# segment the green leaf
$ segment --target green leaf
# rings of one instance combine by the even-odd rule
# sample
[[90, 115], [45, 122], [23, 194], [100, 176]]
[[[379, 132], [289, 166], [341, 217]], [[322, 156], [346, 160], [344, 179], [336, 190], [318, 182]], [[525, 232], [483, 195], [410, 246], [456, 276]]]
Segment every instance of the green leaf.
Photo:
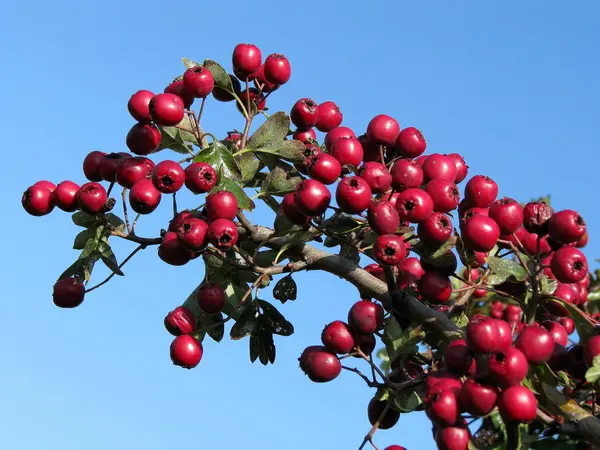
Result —
[[280, 162], [272, 169], [262, 183], [261, 190], [262, 193], [268, 193], [274, 195], [278, 195], [282, 196], [290, 192], [293, 192], [296, 186], [303, 181], [301, 177], [292, 175], [295, 171], [292, 166], [288, 166], [290, 165]]
[[123, 232], [127, 231], [126, 230], [126, 226], [123, 220], [119, 217], [112, 213], [109, 213], [105, 215], [105, 217], [106, 221], [113, 227], [117, 230]]
[[258, 324], [258, 319], [260, 315], [258, 309], [258, 302], [252, 302], [245, 306], [242, 313], [233, 326], [230, 331], [230, 337], [234, 340], [238, 340], [251, 335]]
[[294, 326], [288, 321], [285, 318], [271, 303], [259, 299], [257, 301], [263, 313], [260, 319], [265, 329], [269, 330], [273, 333], [283, 336], [289, 336], [294, 333]]
[[169, 149], [182, 154], [193, 154], [193, 147], [189, 144], [199, 145], [193, 132], [195, 125], [193, 125], [189, 116], [187, 116], [176, 126], [159, 126], [161, 133], [161, 142], [158, 148], [152, 153], [156, 153], [165, 149]]
[[[194, 159], [194, 162], [205, 162], [211, 165], [217, 173], [222, 170], [225, 177], [237, 181], [241, 180], [242, 176], [241, 172], [233, 156], [226, 146], [219, 141], [215, 141], [197, 154]], [[219, 176], [219, 180], [221, 180], [222, 176]]]
[[379, 387], [374, 397], [375, 399], [379, 401], [383, 401], [387, 400], [390, 396], [390, 389], [386, 387]]
[[391, 406], [396, 410], [402, 413], [406, 413], [411, 412], [415, 410], [421, 406], [423, 402], [422, 398], [425, 396], [424, 387], [424, 383], [413, 388], [406, 389], [395, 395], [392, 402]]
[[393, 361], [401, 355], [411, 355], [418, 352], [418, 348], [417, 344], [422, 341], [424, 335], [421, 330], [413, 328], [402, 329], [400, 325], [394, 316], [390, 316], [385, 322], [383, 337], [383, 343], [385, 344], [390, 360]]
[[96, 217], [83, 212], [77, 212], [72, 215], [72, 220], [75, 225], [80, 226], [85, 228], [89, 228], [95, 225], [97, 221]]
[[248, 196], [245, 192], [236, 182], [231, 179], [227, 178], [222, 178], [219, 182], [219, 184], [213, 188], [210, 192], [211, 194], [216, 192], [223, 191], [228, 191], [234, 194], [238, 202], [239, 208], [246, 210], [251, 211], [255, 208], [255, 204]]
[[182, 61], [186, 69], [192, 68], [197, 66], [201, 66], [202, 64], [184, 57], [181, 57]]
[[258, 149], [262, 147], [269, 147], [278, 144], [284, 140], [290, 127], [290, 117], [284, 112], [277, 112], [268, 118], [255, 132], [249, 139], [247, 147], [253, 149]]
[[459, 314], [455, 315], [452, 316], [451, 319], [454, 324], [460, 328], [462, 328], [466, 327], [469, 322], [469, 318], [464, 311]]
[[233, 85], [229, 76], [225, 69], [216, 62], [212, 60], [207, 59], [203, 62], [204, 67], [208, 68], [212, 75], [213, 75], [215, 87], [222, 89], [232, 94], [234, 93]]
[[547, 298], [546, 301], [550, 302], [554, 302], [559, 304], [569, 311], [569, 315], [573, 320], [578, 334], [580, 339], [584, 342], [591, 337], [597, 334], [595, 326], [582, 311], [578, 308], [569, 303], [563, 301], [556, 298]]
[[273, 297], [278, 300], [284, 303], [289, 300], [296, 300], [297, 296], [297, 284], [293, 279], [291, 274], [290, 274], [278, 280], [273, 290]]
[[221, 313], [209, 315], [204, 313], [199, 309], [199, 313], [197, 317], [197, 325], [199, 329], [206, 332], [214, 341], [219, 342], [221, 341], [224, 335], [224, 327], [223, 316]]
[[257, 157], [254, 153], [244, 153], [239, 155], [234, 155], [234, 158], [241, 172], [241, 181], [246, 184], [253, 180], [258, 172], [265, 166]]
[[600, 378], [600, 355], [593, 358], [593, 365], [587, 370], [585, 376], [587, 382], [592, 383], [592, 384], [597, 382]]
[[75, 238], [73, 246], [73, 249], [81, 250], [86, 246], [89, 239], [94, 239], [95, 237], [95, 230], [91, 229], [86, 229], [78, 234]]
[[517, 281], [525, 281], [528, 275], [526, 270], [518, 262], [507, 259], [495, 257], [496, 256], [488, 256], [486, 259], [488, 265], [491, 270], [491, 274], [487, 277], [486, 282], [490, 285], [497, 285], [506, 281], [510, 278]]
[[319, 234], [318, 230], [308, 230], [310, 231], [301, 232], [294, 234], [292, 238], [281, 247], [276, 257], [276, 261], [279, 261], [282, 254], [287, 250], [296, 246], [305, 244], [305, 243], [310, 241], [318, 234]]
[[304, 229], [301, 226], [295, 225], [290, 222], [280, 210], [276, 217], [274, 222], [274, 226], [275, 236], [285, 236], [291, 234], [295, 234], [300, 232]]
[[120, 276], [124, 276], [124, 275], [120, 268], [116, 258], [110, 246], [107, 242], [102, 241], [98, 243], [97, 250], [100, 254], [102, 260], [107, 267], [115, 274]]
[[305, 153], [305, 146], [301, 141], [293, 140], [286, 140], [288, 141], [283, 141], [266, 146], [250, 149], [254, 152], [270, 154], [294, 162], [302, 162], [305, 158], [304, 151]]

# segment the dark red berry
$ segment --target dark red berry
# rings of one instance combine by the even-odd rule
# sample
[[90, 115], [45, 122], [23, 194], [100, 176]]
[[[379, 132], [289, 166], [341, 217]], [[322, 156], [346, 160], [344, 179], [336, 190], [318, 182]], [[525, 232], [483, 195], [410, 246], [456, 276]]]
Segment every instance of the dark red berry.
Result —
[[133, 94], [128, 102], [128, 110], [132, 117], [139, 122], [150, 122], [151, 120], [149, 105], [150, 101], [154, 96], [153, 92], [146, 90], [140, 90]]
[[295, 203], [299, 211], [304, 215], [313, 217], [318, 216], [324, 213], [329, 205], [331, 200], [331, 194], [324, 184], [315, 180], [305, 180], [296, 187], [294, 194]]
[[392, 185], [395, 190], [400, 191], [411, 188], [418, 188], [423, 184], [424, 176], [422, 168], [413, 160], [405, 159], [401, 159], [396, 161], [391, 169]]
[[56, 306], [62, 308], [73, 308], [78, 306], [83, 302], [85, 294], [85, 286], [81, 280], [74, 278], [65, 278], [57, 281], [53, 287], [53, 301]]
[[341, 175], [342, 170], [342, 166], [338, 160], [331, 155], [326, 153], [321, 152], [307, 159], [310, 161], [307, 168], [309, 176], [313, 179], [327, 185], [335, 183]]
[[168, 313], [164, 320], [164, 325], [168, 332], [174, 336], [186, 335], [192, 333], [196, 327], [196, 319], [192, 312], [187, 308], [183, 306], [179, 306]]
[[537, 416], [537, 401], [534, 394], [525, 386], [512, 386], [501, 393], [498, 404], [501, 417], [505, 423], [520, 422], [529, 423], [535, 420]]
[[383, 319], [384, 313], [383, 309], [379, 304], [366, 300], [360, 300], [352, 306], [348, 314], [348, 322], [351, 328], [358, 333], [367, 334], [371, 334], [383, 327]]
[[370, 187], [364, 179], [358, 176], [352, 176], [350, 177], [344, 177], [337, 186], [336, 193], [336, 200], [340, 209], [345, 212], [351, 214], [358, 214], [364, 211], [370, 204], [372, 195]]
[[484, 382], [483, 380], [477, 380], [470, 378], [464, 381], [459, 398], [462, 410], [476, 417], [484, 416], [490, 413], [496, 405], [498, 398], [499, 392], [496, 387]]
[[530, 325], [523, 328], [515, 342], [515, 347], [523, 352], [530, 364], [538, 365], [547, 362], [552, 355], [554, 348], [554, 340], [548, 331], [539, 325]]
[[468, 173], [469, 166], [465, 163], [464, 159], [460, 154], [456, 153], [446, 155], [454, 161], [456, 168], [456, 176], [454, 180], [454, 183], [458, 184], [462, 182], [467, 177]]
[[593, 367], [593, 360], [596, 356], [600, 355], [600, 335], [596, 335], [591, 337], [585, 342], [584, 349], [584, 360], [587, 367]]
[[296, 204], [294, 193], [287, 193], [281, 203], [281, 210], [286, 219], [291, 223], [295, 225], [304, 225], [310, 222], [310, 217], [307, 216], [301, 213]]
[[358, 167], [362, 161], [363, 157], [363, 151], [362, 146], [356, 138], [341, 138], [334, 141], [333, 142], [330, 147], [330, 154], [337, 159], [342, 166], [349, 165], [356, 167]]
[[180, 244], [177, 233], [169, 231], [165, 234], [161, 243], [158, 249], [158, 255], [161, 260], [169, 265], [178, 266], [186, 265], [192, 258], [192, 254]]
[[384, 450], [405, 450], [407, 449], [399, 445], [389, 445], [391, 446], [387, 446]]
[[300, 129], [308, 129], [316, 125], [319, 113], [318, 105], [311, 98], [302, 98], [295, 103], [290, 113], [290, 117], [293, 124]]
[[355, 340], [349, 326], [344, 322], [337, 320], [327, 325], [322, 332], [321, 339], [326, 349], [332, 353], [343, 354], [350, 353], [355, 345]]
[[200, 194], [208, 192], [217, 184], [217, 174], [211, 165], [204, 162], [194, 162], [184, 169], [185, 181], [185, 185], [189, 190], [195, 194]]
[[116, 174], [119, 167], [122, 162], [126, 159], [128, 159], [124, 154], [118, 153], [111, 153], [106, 155], [99, 161], [99, 165], [98, 169], [103, 180], [107, 181], [112, 182], [116, 181]]
[[500, 334], [496, 320], [490, 317], [477, 314], [471, 319], [467, 327], [467, 341], [470, 349], [475, 352], [483, 354], [496, 352], [498, 348], [498, 343], [500, 339]]
[[[136, 155], [145, 156], [155, 151], [159, 146], [162, 138], [160, 130], [158, 129], [156, 125], [149, 123], [137, 123], [129, 131], [126, 138], [126, 144], [129, 150]], [[85, 175], [90, 179], [90, 176]]]
[[319, 383], [328, 382], [336, 378], [340, 373], [342, 369], [341, 363], [337, 357], [332, 353], [326, 350], [326, 348], [322, 346], [312, 346], [305, 349], [299, 359], [301, 370], [308, 376], [311, 381]]
[[456, 424], [452, 426], [438, 429], [435, 434], [435, 438], [438, 450], [467, 450], [470, 439], [470, 433], [469, 428], [465, 425]]
[[550, 334], [554, 342], [559, 345], [566, 347], [568, 343], [568, 334], [564, 326], [558, 322], [554, 321], [546, 321], [541, 324]]
[[154, 185], [151, 180], [144, 179], [136, 182], [131, 188], [129, 195], [129, 201], [132, 209], [139, 214], [150, 214], [157, 208], [161, 200], [161, 194]]
[[376, 162], [382, 162], [382, 153], [380, 150], [380, 146], [372, 142], [367, 138], [366, 134], [362, 134], [357, 138], [361, 144], [363, 151], [363, 162], [369, 162], [373, 161]]
[[310, 140], [316, 141], [317, 137], [315, 132], [313, 128], [308, 128], [310, 129], [301, 130], [299, 129], [294, 132], [292, 136], [294, 140], [298, 140], [306, 144], [311, 143]]
[[52, 191], [50, 199], [51, 204], [67, 212], [73, 212], [78, 209], [76, 194], [80, 187], [75, 183], [71, 181], [63, 181]]
[[443, 213], [452, 211], [457, 208], [460, 200], [460, 194], [458, 189], [454, 182], [448, 180], [434, 179], [425, 185], [425, 190], [429, 193], [433, 201], [434, 207], [434, 211]]
[[392, 234], [396, 233], [397, 230], [400, 225], [400, 219], [397, 210], [391, 202], [385, 201], [372, 201], [369, 206], [367, 215], [370, 227], [379, 235]]
[[186, 177], [184, 170], [176, 161], [166, 160], [157, 164], [152, 173], [152, 182], [159, 192], [168, 194], [177, 192], [183, 186]]
[[83, 211], [89, 214], [98, 214], [102, 209], [107, 200], [107, 193], [104, 187], [98, 183], [94, 182], [89, 182], [81, 186], [76, 195], [78, 207]]
[[453, 182], [456, 178], [456, 165], [453, 158], [452, 158], [447, 155], [435, 153], [428, 156], [422, 166], [425, 180], [428, 181], [435, 179], [447, 180]]
[[501, 234], [511, 234], [516, 232], [523, 224], [523, 209], [519, 203], [515, 200], [510, 198], [505, 197], [494, 202], [493, 202], [489, 209], [489, 217], [495, 221], [500, 229]]
[[397, 284], [399, 289], [403, 289], [417, 282], [423, 275], [425, 271], [422, 267], [421, 263], [418, 258], [414, 257], [410, 257], [405, 259], [399, 267], [399, 271], [397, 279]]
[[42, 185], [32, 185], [22, 194], [22, 205], [26, 212], [34, 216], [43, 216], [48, 214], [53, 210], [55, 206], [51, 199], [52, 199], [52, 191]]
[[234, 49], [232, 57], [232, 64], [234, 69], [241, 74], [248, 75], [258, 70], [262, 63], [262, 55], [260, 49], [256, 46], [252, 44], [246, 44], [242, 43], [237, 45]]
[[493, 249], [497, 242], [500, 236], [500, 229], [494, 220], [489, 217], [479, 214], [474, 214], [473, 216], [467, 217], [461, 223], [461, 234], [465, 247], [475, 251], [483, 252], [487, 252]]
[[225, 292], [222, 287], [216, 284], [205, 284], [198, 288], [196, 295], [197, 302], [201, 310], [207, 314], [217, 314], [223, 310], [226, 301]]
[[379, 236], [375, 241], [373, 247], [373, 256], [381, 265], [399, 265], [406, 257], [406, 246], [404, 240], [401, 236], [390, 234]]
[[459, 404], [455, 393], [449, 389], [444, 391], [437, 392], [425, 398], [425, 410], [429, 419], [437, 425], [442, 427], [451, 426], [457, 422], [459, 415]]
[[392, 181], [392, 177], [385, 165], [379, 162], [364, 162], [358, 171], [357, 174], [365, 180], [369, 185], [373, 193], [384, 193], [390, 188]]
[[[363, 354], [367, 355], [371, 355], [374, 350], [376, 346], [376, 340], [374, 334], [358, 334], [355, 336], [356, 342], [356, 346], [355, 344], [354, 350], [356, 351], [360, 350]], [[361, 358], [363, 357], [359, 354], [353, 356], [356, 358]]]
[[177, 229], [177, 236], [182, 246], [191, 251], [198, 251], [203, 249], [208, 243], [208, 224], [204, 221], [198, 218], [193, 217], [189, 217], [183, 220]]
[[318, 107], [318, 119], [316, 123], [316, 127], [319, 131], [324, 132], [328, 132], [333, 129], [339, 127], [343, 119], [343, 115], [338, 106], [332, 101], [328, 101], [321, 103]]
[[582, 217], [576, 212], [572, 210], [562, 210], [553, 214], [548, 221], [548, 232], [550, 237], [555, 241], [561, 244], [569, 244], [578, 242], [583, 237], [586, 232], [586, 224]]
[[201, 342], [189, 335], [182, 335], [175, 338], [171, 344], [170, 349], [170, 356], [174, 365], [182, 367], [182, 368], [191, 369], [197, 366], [202, 359], [203, 351], [203, 347]]
[[452, 292], [452, 284], [449, 278], [437, 272], [428, 271], [419, 279], [419, 292], [424, 299], [431, 303], [438, 304], [444, 304], [449, 302]]
[[554, 256], [552, 258], [550, 267], [557, 280], [564, 283], [575, 283], [586, 277], [588, 272], [588, 265], [587, 260], [581, 251], [573, 247], [563, 247], [555, 252]]
[[187, 69], [183, 76], [184, 89], [196, 98], [206, 98], [212, 91], [214, 87], [214, 79], [212, 74], [209, 69], [203, 66], [195, 66]]
[[91, 151], [85, 158], [83, 162], [83, 171], [86, 178], [90, 181], [102, 181], [102, 177], [99, 171], [99, 167], [100, 161], [105, 157], [106, 153], [99, 151]]
[[376, 116], [369, 122], [366, 133], [369, 140], [380, 145], [390, 146], [390, 147], [394, 145], [400, 132], [400, 126], [394, 118], [383, 114], [381, 114]]
[[152, 119], [157, 125], [166, 126], [175, 126], [183, 120], [185, 107], [182, 99], [178, 95], [167, 93], [163, 93], [161, 94], [157, 94], [150, 102], [149, 106]]
[[368, 418], [371, 425], [373, 425], [379, 421], [379, 429], [385, 430], [393, 427], [398, 421], [400, 417], [400, 413], [392, 408], [388, 408], [383, 417], [381, 417], [387, 406], [388, 401], [378, 401], [375, 397], [369, 402], [368, 409]]
[[116, 175], [116, 182], [120, 185], [126, 188], [131, 188], [136, 181], [150, 178], [155, 165], [153, 161], [145, 157], [134, 157], [125, 159], [118, 167]]
[[273, 92], [279, 88], [279, 85], [269, 82], [265, 76], [264, 71], [264, 65], [261, 65], [257, 71], [251, 74], [249, 78], [253, 78], [254, 85], [257, 89], [262, 90], [263, 93]]
[[524, 219], [523, 226], [524, 224], [525, 229], [531, 233], [542, 235], [546, 235], [548, 228], [548, 221], [554, 213], [554, 209], [544, 202], [541, 201], [537, 202], [530, 202], [525, 205], [523, 209]]
[[558, 321], [565, 329], [568, 335], [572, 334], [575, 330], [574, 320], [568, 317], [562, 317], [558, 319]]
[[[569, 283], [558, 283], [556, 288], [551, 296], [556, 297], [569, 304], [577, 304], [579, 300], [579, 291], [577, 287]], [[545, 305], [546, 310], [555, 316], [566, 317], [570, 315], [569, 311], [562, 305], [556, 302], [548, 301]]]
[[583, 235], [575, 244], [576, 247], [578, 248], [582, 248], [586, 246], [588, 242], [589, 238], [589, 236], [587, 230], [586, 231]]
[[514, 347], [509, 347], [505, 352], [490, 354], [487, 360], [487, 376], [490, 382], [497, 384], [503, 388], [519, 384], [527, 375], [529, 367], [527, 359], [523, 353], [518, 349]]
[[471, 207], [476, 207], [487, 208], [495, 201], [498, 194], [498, 186], [491, 178], [481, 175], [476, 175], [467, 182], [465, 189], [465, 199]]
[[234, 222], [228, 219], [221, 218], [215, 220], [210, 224], [208, 236], [211, 243], [220, 250], [226, 250], [234, 246], [238, 240], [238, 232], [237, 227]]
[[232, 220], [236, 217], [239, 209], [237, 199], [235, 195], [228, 191], [221, 191], [208, 195], [206, 198], [206, 208], [209, 221], [212, 221], [221, 218]]
[[331, 149], [334, 142], [339, 139], [349, 139], [351, 138], [356, 139], [355, 133], [348, 127], [341, 126], [331, 129], [326, 135], [324, 141], [326, 147], [331, 153]]
[[443, 244], [451, 237], [453, 230], [451, 219], [443, 213], [435, 212], [418, 224], [417, 231], [419, 238], [425, 245], [435, 247]]
[[400, 192], [396, 199], [396, 207], [401, 219], [414, 223], [420, 222], [426, 219], [433, 211], [433, 201], [427, 192], [418, 188], [411, 188]]
[[468, 373], [474, 373], [476, 367], [474, 358], [464, 339], [457, 339], [447, 345], [443, 356], [445, 367], [452, 372], [458, 375], [464, 375]]
[[278, 85], [282, 85], [288, 82], [291, 76], [291, 66], [288, 59], [283, 54], [271, 54], [265, 59], [264, 66], [264, 75], [268, 82]]
[[171, 94], [175, 95], [182, 99], [185, 108], [189, 109], [193, 103], [195, 98], [191, 93], [186, 90], [184, 84], [183, 80], [179, 80], [174, 82], [170, 84], [164, 89], [164, 93]]
[[400, 131], [396, 140], [395, 147], [398, 154], [407, 158], [415, 158], [423, 154], [426, 148], [426, 141], [422, 133], [414, 127], [407, 127]]

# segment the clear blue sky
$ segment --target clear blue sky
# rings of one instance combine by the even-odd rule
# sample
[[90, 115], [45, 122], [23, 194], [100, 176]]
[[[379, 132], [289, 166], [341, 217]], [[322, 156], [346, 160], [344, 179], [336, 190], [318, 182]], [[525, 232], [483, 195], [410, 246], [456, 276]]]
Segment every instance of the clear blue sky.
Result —
[[[183, 69], [179, 57], [210, 58], [229, 64], [232, 48], [239, 42], [256, 42], [265, 53], [284, 52], [293, 64], [293, 79], [269, 101], [273, 110], [288, 109], [300, 97], [337, 101], [343, 110], [346, 124], [361, 132], [374, 114], [387, 113], [397, 118], [403, 127], [413, 125], [423, 129], [431, 152], [461, 152], [474, 173], [485, 173], [499, 182], [501, 194], [524, 200], [550, 192], [555, 207], [578, 209], [587, 220], [590, 232], [589, 258], [600, 256], [600, 214], [597, 207], [598, 123], [600, 112], [598, 3], [582, 1], [575, 7], [565, 2], [365, 2], [345, 3], [306, 0], [300, 3], [202, 2], [117, 1], [89, 2], [35, 0], [3, 4], [0, 32], [3, 89], [0, 116], [4, 173], [0, 180], [2, 192], [2, 323], [0, 334], [0, 447], [30, 450], [228, 448], [282, 450], [356, 448], [369, 428], [365, 408], [372, 392], [350, 373], [327, 385], [311, 384], [297, 367], [297, 357], [305, 346], [318, 343], [323, 324], [345, 316], [350, 305], [358, 298], [354, 288], [329, 275], [312, 273], [299, 276], [299, 299], [280, 308], [296, 326], [296, 335], [278, 339], [277, 365], [266, 367], [249, 363], [247, 341], [206, 342], [204, 360], [194, 372], [171, 366], [168, 351], [171, 338], [161, 325], [165, 313], [184, 300], [203, 275], [200, 262], [176, 269], [162, 264], [151, 249], [125, 267], [126, 275], [89, 296], [81, 308], [65, 311], [53, 307], [50, 288], [58, 275], [78, 256], [70, 247], [77, 230], [67, 214], [59, 211], [39, 220], [26, 215], [19, 204], [22, 190], [39, 179], [84, 181], [80, 161], [89, 150], [123, 151], [125, 135], [132, 123], [125, 106], [130, 95], [138, 89], [158, 90]], [[414, 449], [435, 449], [428, 422], [421, 413], [403, 416], [395, 429], [376, 434], [380, 447], [395, 443]], [[241, 125], [241, 116], [231, 108], [209, 102], [205, 128], [220, 135]], [[139, 224], [141, 234], [153, 235], [168, 218], [169, 206], [165, 201], [154, 219], [146, 218]], [[121, 260], [131, 246], [114, 246]], [[94, 281], [102, 280], [107, 272], [98, 269]], [[256, 18], [258, 31], [253, 33], [249, 18]]]

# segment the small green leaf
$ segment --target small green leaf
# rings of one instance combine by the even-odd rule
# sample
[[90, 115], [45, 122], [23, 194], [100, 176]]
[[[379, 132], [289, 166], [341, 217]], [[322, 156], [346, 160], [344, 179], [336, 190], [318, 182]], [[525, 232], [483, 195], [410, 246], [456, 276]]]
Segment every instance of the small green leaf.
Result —
[[89, 228], [95, 225], [97, 221], [96, 217], [83, 212], [77, 212], [72, 215], [72, 220], [75, 225], [80, 226], [85, 228]]
[[279, 144], [284, 141], [290, 126], [290, 117], [284, 112], [277, 112], [268, 118], [255, 132], [249, 139], [247, 147], [251, 149], [258, 149], [262, 147], [271, 147]]
[[79, 233], [75, 238], [73, 246], [73, 249], [81, 250], [86, 246], [89, 239], [95, 239], [95, 230], [91, 229], [86, 229]]
[[464, 311], [459, 314], [455, 315], [452, 316], [451, 319], [454, 324], [460, 328], [462, 328], [466, 327], [469, 322], [469, 318]]
[[[197, 154], [194, 158], [194, 162], [205, 162], [209, 164], [214, 168], [216, 172], [222, 171], [225, 177], [236, 181], [241, 180], [242, 176], [241, 172], [233, 156], [226, 146], [218, 141], [214, 141], [214, 142]], [[223, 177], [219, 176], [220, 181]]]
[[258, 302], [253, 302], [247, 305], [246, 305], [241, 315], [230, 330], [230, 337], [234, 340], [238, 340], [251, 335], [258, 323], [259, 312], [258, 310]]
[[396, 410], [402, 413], [406, 413], [414, 411], [422, 405], [423, 401], [422, 399], [425, 395], [424, 388], [424, 384], [417, 386], [413, 388], [406, 389], [393, 396], [393, 400], [391, 406]]
[[302, 178], [294, 175], [295, 171], [292, 166], [282, 162], [279, 162], [276, 167], [273, 168], [262, 183], [261, 190], [262, 193], [268, 193], [274, 195], [278, 195], [282, 196], [293, 191], [298, 184], [302, 182]]
[[418, 352], [418, 348], [417, 344], [422, 341], [424, 335], [421, 330], [413, 328], [408, 328], [403, 330], [397, 320], [394, 316], [390, 316], [385, 322], [383, 337], [383, 343], [385, 344], [390, 360], [393, 361], [401, 355], [411, 355]]
[[116, 258], [110, 246], [107, 242], [101, 241], [97, 245], [97, 250], [100, 254], [102, 260], [107, 267], [115, 274], [120, 276], [124, 276], [124, 275], [120, 268]]
[[184, 57], [181, 58], [183, 63], [186, 68], [187, 69], [199, 66], [203, 65], [202, 64]]
[[600, 355], [599, 355], [593, 358], [593, 365], [587, 370], [585, 376], [587, 382], [592, 383], [592, 384], [597, 382], [600, 378]]
[[257, 174], [264, 166], [264, 165], [257, 157], [254, 153], [245, 153], [238, 155], [234, 155], [234, 158], [241, 172], [241, 181], [246, 184], [253, 180]]
[[105, 215], [105, 220], [113, 227], [117, 230], [121, 232], [125, 232], [126, 230], [126, 226], [123, 220], [119, 217], [112, 213], [109, 213]]
[[297, 284], [293, 279], [291, 274], [290, 274], [278, 280], [273, 290], [273, 297], [278, 300], [284, 303], [289, 300], [296, 300], [297, 296]]
[[263, 313], [261, 316], [261, 321], [266, 329], [270, 330], [270, 332], [283, 336], [289, 336], [294, 333], [294, 326], [288, 321], [285, 318], [271, 303], [259, 299], [257, 301]]
[[233, 94], [234, 90], [233, 85], [229, 76], [225, 69], [216, 62], [212, 60], [207, 59], [203, 63], [204, 67], [208, 68], [212, 75], [213, 75], [215, 87], [226, 91], [229, 93]]
[[286, 140], [288, 141], [283, 141], [269, 145], [251, 149], [253, 152], [270, 154], [294, 162], [300, 162], [304, 161], [305, 157], [304, 153], [306, 148], [302, 142], [297, 140]]
[[493, 256], [486, 257], [486, 260], [488, 265], [491, 270], [491, 275], [488, 276], [486, 280], [488, 284], [493, 285], [501, 284], [511, 278], [517, 281], [525, 281], [528, 275], [526, 269], [521, 266], [519, 262]]
[[231, 179], [227, 178], [222, 178], [219, 182], [219, 184], [213, 188], [210, 192], [210, 194], [221, 191], [228, 191], [234, 194], [238, 202], [238, 205], [240, 209], [251, 211], [255, 208], [255, 204], [248, 196], [245, 192], [236, 182]]
[[161, 142], [158, 148], [152, 153], [156, 153], [165, 149], [170, 149], [178, 153], [185, 154], [193, 154], [193, 148], [191, 144], [198, 145], [194, 132], [195, 125], [191, 121], [190, 117], [186, 116], [177, 126], [159, 126], [161, 133]]
[[200, 309], [200, 311], [197, 317], [197, 327], [201, 330], [206, 332], [214, 341], [219, 342], [221, 341], [224, 335], [224, 326], [223, 317], [221, 313], [209, 315], [204, 313]]

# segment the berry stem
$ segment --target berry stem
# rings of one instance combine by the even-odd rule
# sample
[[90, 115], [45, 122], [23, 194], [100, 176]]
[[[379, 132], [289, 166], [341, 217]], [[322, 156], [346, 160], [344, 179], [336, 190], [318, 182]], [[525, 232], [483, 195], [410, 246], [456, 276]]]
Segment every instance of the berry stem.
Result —
[[107, 197], [110, 197], [110, 194], [115, 184], [114, 180], [113, 182], [111, 182], [108, 189], [106, 193]]
[[376, 421], [373, 426], [363, 440], [363, 441], [357, 450], [362, 450], [368, 442], [371, 444], [375, 450], [379, 450], [374, 444], [372, 439], [374, 435], [379, 428], [382, 421], [385, 417], [390, 406], [391, 397], [387, 402], [385, 407]]
[[377, 388], [385, 386], [384, 384], [378, 383], [374, 381], [372, 381], [366, 376], [356, 368], [349, 367], [345, 366], [342, 365], [342, 369], [355, 373], [359, 376], [366, 382], [368, 386], [373, 388]]
[[122, 201], [124, 217], [126, 227], [128, 234], [132, 232], [131, 231], [128, 214], [126, 196], [127, 192], [127, 188], [124, 188], [122, 192]]
[[[118, 267], [120, 269], [139, 251], [145, 249], [147, 246], [147, 244], [141, 244], [129, 254]], [[90, 288], [85, 290], [86, 294], [100, 287], [108, 282], [112, 279], [112, 277], [116, 275], [116, 272], [112, 272], [105, 280], [94, 286]]]
[[[207, 97], [204, 97], [201, 102], [200, 110], [199, 111], [196, 121], [198, 125], [198, 128], [200, 123]], [[200, 132], [200, 130], [198, 129], [199, 134]]]
[[133, 230], [127, 234], [115, 229], [111, 229], [111, 235], [119, 237], [123, 239], [145, 245], [159, 245], [162, 241], [162, 237], [156, 238], [145, 238], [136, 236], [133, 232]]
[[173, 193], [172, 201], [173, 209], [173, 217], [177, 216], [178, 212], [176, 196], [176, 193], [177, 192]]

